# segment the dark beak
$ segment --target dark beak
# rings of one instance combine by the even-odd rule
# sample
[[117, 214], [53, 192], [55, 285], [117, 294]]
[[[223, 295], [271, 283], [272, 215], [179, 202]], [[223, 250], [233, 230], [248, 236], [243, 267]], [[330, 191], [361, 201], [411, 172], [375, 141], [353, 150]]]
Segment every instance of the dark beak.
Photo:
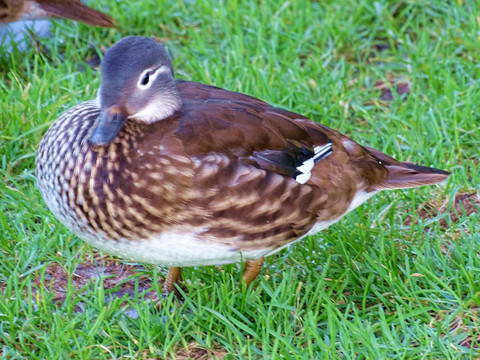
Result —
[[97, 124], [88, 140], [88, 143], [93, 146], [104, 146], [109, 144], [117, 135], [124, 125], [127, 119], [127, 114], [122, 111], [120, 107], [116, 106], [111, 106], [101, 112], [97, 120]]

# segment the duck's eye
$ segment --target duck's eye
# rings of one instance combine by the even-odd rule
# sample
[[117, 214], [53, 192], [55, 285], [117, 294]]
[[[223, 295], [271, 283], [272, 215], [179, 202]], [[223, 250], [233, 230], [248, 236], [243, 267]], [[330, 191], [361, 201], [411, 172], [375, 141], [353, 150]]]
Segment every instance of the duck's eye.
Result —
[[148, 84], [150, 79], [150, 75], [149, 72], [146, 72], [143, 76], [140, 82], [140, 84], [144, 86]]
[[157, 68], [154, 67], [146, 69], [142, 72], [138, 78], [137, 85], [137, 87], [143, 90], [148, 89], [156, 80], [159, 75], [166, 72], [171, 71], [167, 66], [161, 66]]

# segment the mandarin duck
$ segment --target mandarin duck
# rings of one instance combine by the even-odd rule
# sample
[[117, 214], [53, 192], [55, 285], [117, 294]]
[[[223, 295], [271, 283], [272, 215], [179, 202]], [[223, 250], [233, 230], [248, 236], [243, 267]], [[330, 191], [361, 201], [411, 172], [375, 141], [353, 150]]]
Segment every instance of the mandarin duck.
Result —
[[260, 271], [264, 258], [292, 243], [328, 227], [381, 190], [411, 188], [443, 182], [450, 174], [445, 171], [398, 161], [374, 149], [362, 146], [338, 132], [298, 114], [274, 107], [253, 97], [200, 83], [175, 79], [170, 57], [163, 46], [152, 38], [131, 36], [120, 40], [107, 51], [101, 64], [101, 83], [96, 99], [80, 103], [64, 113], [53, 123], [41, 142], [36, 159], [36, 174], [38, 187], [49, 209], [73, 233], [98, 249], [131, 261], [170, 266], [165, 283], [168, 291], [174, 290], [176, 284], [181, 282], [181, 267], [229, 264], [245, 260], [243, 277], [248, 287]]
[[79, 0], [37, 0], [33, 1], [23, 0], [0, 0], [0, 24], [4, 24], [21, 20], [29, 20], [40, 19], [48, 17], [55, 17], [66, 18], [85, 23], [90, 25], [106, 27], [114, 27], [113, 20], [107, 15], [99, 11], [93, 9], [85, 5]]

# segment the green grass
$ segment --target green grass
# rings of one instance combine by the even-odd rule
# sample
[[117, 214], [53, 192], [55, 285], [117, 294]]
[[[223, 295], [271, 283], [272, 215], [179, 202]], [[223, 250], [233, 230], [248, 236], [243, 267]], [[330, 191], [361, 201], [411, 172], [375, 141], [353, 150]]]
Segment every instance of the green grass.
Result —
[[[200, 358], [202, 347], [211, 356], [228, 359], [467, 359], [480, 358], [480, 214], [452, 218], [449, 210], [423, 218], [416, 213], [428, 202], [453, 202], [457, 193], [479, 191], [480, 105], [480, 18], [474, 1], [411, 0], [395, 1], [206, 1], [138, 1], [134, 7], [129, 1], [91, 0], [90, 5], [108, 12], [117, 22], [118, 30], [94, 28], [68, 21], [55, 21], [52, 37], [23, 52], [0, 53], [0, 173], [0, 354], [10, 359], [57, 359]], [[154, 36], [164, 41], [173, 56], [177, 76], [247, 93], [303, 114], [353, 137], [359, 143], [374, 147], [400, 159], [443, 168], [454, 173], [446, 184], [413, 190], [382, 193], [329, 229], [267, 259], [261, 275], [248, 291], [239, 290], [240, 270], [238, 265], [184, 269], [188, 292], [182, 305], [169, 296], [156, 309], [141, 290], [144, 277], [152, 279], [150, 294], [162, 292], [157, 282], [166, 274], [166, 269], [137, 265], [128, 280], [134, 288], [133, 297], [110, 298], [120, 287], [104, 286], [109, 279], [102, 276], [79, 289], [74, 288], [77, 268], [87, 260], [103, 261], [92, 249], [66, 230], [48, 211], [35, 185], [34, 158], [38, 143], [50, 124], [64, 111], [78, 102], [94, 97], [100, 80], [98, 72], [88, 67], [85, 60], [128, 34]], [[391, 78], [411, 82], [411, 94], [400, 96], [394, 92], [394, 101], [381, 101], [374, 82]], [[58, 302], [48, 272], [54, 265], [61, 267], [66, 275], [65, 300]], [[135, 319], [124, 314], [133, 308], [139, 313]]]

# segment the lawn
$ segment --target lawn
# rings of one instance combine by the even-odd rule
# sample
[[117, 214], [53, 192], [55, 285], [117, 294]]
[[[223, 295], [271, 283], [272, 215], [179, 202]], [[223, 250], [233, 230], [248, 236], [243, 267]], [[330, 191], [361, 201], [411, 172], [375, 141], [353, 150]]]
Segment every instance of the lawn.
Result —
[[[113, 16], [119, 29], [94, 28], [70, 21], [54, 20], [51, 38], [40, 39], [24, 51], [0, 52], [0, 357], [11, 359], [461, 359], [480, 359], [480, 216], [479, 211], [480, 85], [480, 18], [475, 0], [366, 1], [156, 0], [130, 1], [90, 0], [90, 5]], [[445, 184], [412, 190], [381, 193], [330, 228], [268, 258], [261, 273], [250, 289], [240, 287], [241, 265], [183, 269], [188, 291], [181, 303], [161, 293], [166, 268], [130, 263], [100, 253], [71, 234], [47, 209], [35, 185], [34, 160], [39, 141], [52, 122], [69, 107], [95, 96], [100, 80], [96, 58], [121, 37], [134, 34], [152, 36], [164, 42], [172, 55], [177, 77], [212, 84], [251, 95], [305, 115], [403, 161], [410, 161], [451, 171], [452, 175]]]

